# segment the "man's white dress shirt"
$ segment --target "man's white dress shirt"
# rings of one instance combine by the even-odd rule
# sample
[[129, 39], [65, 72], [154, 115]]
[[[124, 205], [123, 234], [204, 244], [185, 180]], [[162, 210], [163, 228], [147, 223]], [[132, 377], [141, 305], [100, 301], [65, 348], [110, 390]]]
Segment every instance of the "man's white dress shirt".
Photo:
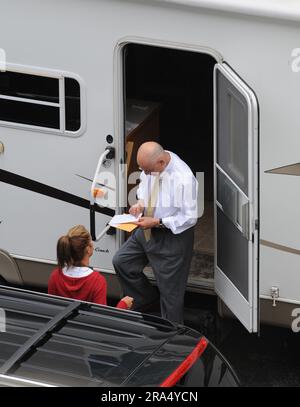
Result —
[[[167, 151], [170, 155], [171, 159], [164, 171], [160, 175], [158, 198], [156, 203], [153, 217], [162, 219], [163, 224], [175, 234], [181, 233], [196, 224], [197, 220], [197, 205], [198, 183], [189, 166], [174, 153]], [[154, 183], [156, 174], [152, 174], [146, 175], [144, 171], [140, 174], [140, 183], [137, 192], [138, 199], [144, 202], [145, 208], [147, 206]]]

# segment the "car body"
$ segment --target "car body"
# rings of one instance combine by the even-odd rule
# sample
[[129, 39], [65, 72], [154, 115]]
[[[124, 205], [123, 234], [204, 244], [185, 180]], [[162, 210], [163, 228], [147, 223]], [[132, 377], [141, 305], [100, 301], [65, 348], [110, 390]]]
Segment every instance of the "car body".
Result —
[[175, 325], [169, 321], [156, 316], [104, 306], [18, 289], [0, 286], [1, 327], [0, 332], [0, 386], [86, 386], [99, 387], [148, 386], [152, 387], [191, 386], [235, 386], [239, 384], [236, 374], [220, 353], [205, 337], [195, 330], [183, 325]]

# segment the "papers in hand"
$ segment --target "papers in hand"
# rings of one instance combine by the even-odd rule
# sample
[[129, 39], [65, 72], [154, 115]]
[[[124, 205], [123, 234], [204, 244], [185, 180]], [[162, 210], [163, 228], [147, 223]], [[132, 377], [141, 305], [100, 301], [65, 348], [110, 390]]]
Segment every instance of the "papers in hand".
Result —
[[129, 214], [124, 214], [120, 215], [116, 215], [110, 220], [109, 225], [114, 226], [120, 224], [136, 222], [141, 216], [141, 214], [137, 217], [134, 216]]
[[141, 214], [137, 217], [134, 216], [129, 214], [124, 214], [120, 215], [116, 215], [110, 220], [109, 225], [116, 228], [129, 232], [130, 232], [136, 228], [138, 226], [132, 222], [136, 222], [141, 216]]

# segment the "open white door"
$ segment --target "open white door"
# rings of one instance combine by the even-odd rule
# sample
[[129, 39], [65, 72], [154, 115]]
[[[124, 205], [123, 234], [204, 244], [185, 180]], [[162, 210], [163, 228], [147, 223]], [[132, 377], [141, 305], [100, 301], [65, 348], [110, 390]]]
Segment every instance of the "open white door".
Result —
[[215, 65], [214, 74], [214, 147], [215, 200], [215, 291], [222, 300], [250, 332], [257, 332], [258, 328], [258, 145], [258, 104], [254, 93], [228, 65], [222, 63]]

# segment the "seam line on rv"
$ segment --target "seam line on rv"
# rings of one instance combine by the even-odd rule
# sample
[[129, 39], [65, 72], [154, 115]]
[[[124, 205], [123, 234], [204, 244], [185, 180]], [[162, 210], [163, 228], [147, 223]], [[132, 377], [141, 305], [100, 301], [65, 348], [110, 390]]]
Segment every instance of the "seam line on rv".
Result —
[[262, 240], [261, 238], [260, 242], [262, 245], [279, 250], [290, 253], [300, 255], [300, 250], [296, 249], [286, 246], [278, 244], [266, 240]]
[[[53, 198], [88, 209], [90, 209], [90, 202], [84, 198], [74, 195], [70, 193], [47, 185], [31, 179], [0, 169], [0, 181], [5, 183], [11, 185], [44, 195]], [[97, 212], [111, 217], [115, 215], [115, 210], [109, 208], [101, 207], [95, 205], [95, 211]]]
[[265, 173], [277, 174], [284, 175], [300, 176], [300, 163], [293, 163], [295, 164], [291, 164], [274, 168], [269, 170], [266, 170]]

